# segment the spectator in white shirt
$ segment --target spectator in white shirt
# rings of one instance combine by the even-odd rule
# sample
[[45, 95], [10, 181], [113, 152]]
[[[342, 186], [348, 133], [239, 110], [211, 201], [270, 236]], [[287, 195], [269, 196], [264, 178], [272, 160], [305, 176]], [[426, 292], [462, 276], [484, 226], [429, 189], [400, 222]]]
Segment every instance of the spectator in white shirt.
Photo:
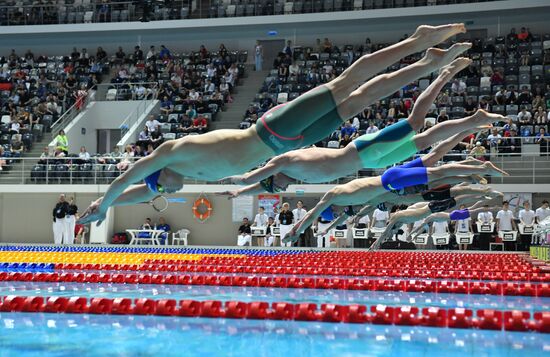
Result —
[[375, 133], [379, 131], [379, 129], [376, 125], [375, 127], [374, 123], [371, 121], [370, 120], [368, 128], [366, 130], [366, 134], [370, 134]]
[[195, 101], [200, 97], [200, 93], [198, 92], [193, 88], [192, 88], [189, 93], [189, 99]]
[[451, 87], [451, 91], [453, 95], [465, 95], [467, 86], [466, 86], [465, 82], [461, 79], [455, 79]]
[[10, 123], [9, 132], [11, 135], [16, 134], [18, 134], [21, 126], [19, 121], [16, 119], [14, 117]]
[[382, 211], [378, 208], [376, 208], [373, 214], [371, 225], [371, 227], [381, 228], [385, 228], [387, 224], [387, 222], [389, 218], [389, 214], [387, 210]]
[[256, 215], [254, 219], [253, 226], [258, 227], [263, 227], [267, 226], [268, 218], [267, 214], [265, 212], [264, 207], [260, 207], [258, 208], [258, 212]]
[[296, 61], [289, 66], [289, 75], [292, 76], [297, 76], [299, 73], [300, 68], [297, 64]]
[[146, 56], [146, 60], [150, 60], [150, 59], [154, 60], [156, 56], [156, 53], [155, 46], [150, 46], [150, 50], [147, 52]]
[[214, 64], [208, 64], [207, 67], [206, 76], [209, 78], [215, 77], [217, 69], [212, 65]]
[[352, 121], [352, 127], [353, 127], [357, 130], [361, 129], [360, 128], [360, 121], [358, 117], [354, 117]]
[[214, 83], [209, 79], [207, 79], [205, 84], [204, 87], [204, 92], [209, 94], [213, 93], [216, 89], [216, 87]]
[[516, 224], [514, 220], [513, 212], [509, 208], [509, 202], [504, 200], [502, 208], [497, 214], [496, 218], [497, 222], [497, 231], [509, 231], [516, 230]]
[[154, 115], [151, 114], [145, 124], [147, 128], [147, 129], [150, 134], [159, 130], [160, 122], [156, 120]]
[[536, 218], [536, 222], [539, 224], [550, 215], [550, 212], [549, 203], [547, 200], [543, 200], [542, 203], [541, 207], [537, 208], [535, 214]]
[[90, 160], [91, 158], [90, 154], [87, 151], [84, 145], [80, 149], [79, 155], [79, 159], [84, 162], [86, 162]]
[[518, 113], [517, 118], [520, 124], [530, 124], [532, 119], [532, 114], [524, 107], [522, 107], [521, 111]]

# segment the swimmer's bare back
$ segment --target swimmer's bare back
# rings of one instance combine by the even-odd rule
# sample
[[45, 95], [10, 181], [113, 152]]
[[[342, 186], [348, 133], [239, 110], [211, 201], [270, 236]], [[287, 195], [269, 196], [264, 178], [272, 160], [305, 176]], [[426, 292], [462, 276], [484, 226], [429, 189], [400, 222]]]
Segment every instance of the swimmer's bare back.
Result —
[[245, 130], [237, 130], [225, 129], [212, 131], [201, 135], [189, 136], [162, 144], [170, 146], [169, 157], [166, 167], [183, 176], [211, 181], [215, 181], [225, 177], [246, 171], [256, 166], [273, 155], [272, 150], [260, 140], [254, 128]]

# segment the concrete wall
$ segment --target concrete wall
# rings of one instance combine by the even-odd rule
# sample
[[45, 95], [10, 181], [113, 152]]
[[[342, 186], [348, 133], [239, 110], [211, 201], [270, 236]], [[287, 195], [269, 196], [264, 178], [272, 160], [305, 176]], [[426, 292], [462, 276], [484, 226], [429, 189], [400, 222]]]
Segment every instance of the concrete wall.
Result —
[[[103, 101], [101, 102], [93, 102], [87, 107], [86, 111], [66, 127], [65, 130], [69, 140], [69, 152], [74, 153], [78, 153], [81, 146], [85, 146], [90, 153], [95, 153], [97, 150], [97, 130], [102, 129], [118, 129], [128, 116], [134, 112], [141, 101]], [[82, 129], [85, 129], [85, 134], [82, 134]], [[145, 117], [143, 115], [141, 122]]]
[[[115, 231], [123, 231], [128, 228], [138, 228], [147, 216], [157, 222], [160, 215], [164, 216], [173, 229], [187, 228], [191, 231], [190, 244], [197, 245], [235, 245], [236, 235], [239, 223], [232, 223], [232, 203], [224, 197], [215, 196], [214, 192], [227, 190], [229, 186], [218, 186], [214, 185], [204, 186], [189, 186], [183, 190], [186, 191], [175, 196], [184, 198], [188, 201], [184, 203], [171, 203], [169, 208], [164, 212], [160, 214], [147, 205], [139, 205], [115, 208], [114, 217], [114, 225]], [[53, 243], [52, 222], [52, 210], [61, 192], [74, 196], [81, 212], [104, 191], [105, 186], [80, 185], [66, 186], [60, 185], [54, 186], [16, 185], [11, 191], [5, 190], [4, 186], [0, 187], [0, 243]], [[550, 199], [550, 185], [494, 185], [495, 189], [505, 192], [547, 192], [533, 194], [533, 201], [534, 207], [539, 207], [542, 199]], [[208, 191], [207, 195], [212, 204], [214, 212], [211, 218], [204, 224], [197, 222], [192, 215], [192, 203], [198, 196], [200, 191]], [[296, 197], [292, 192], [283, 197], [283, 201], [289, 201], [293, 207], [297, 199], [303, 199], [310, 209], [322, 194], [319, 190], [308, 190], [304, 196]], [[324, 187], [322, 192], [326, 191], [331, 185], [311, 185]], [[24, 188], [35, 192], [24, 192]], [[254, 203], [254, 212], [257, 207], [257, 202]]]
[[[129, 52], [136, 43], [144, 46], [165, 44], [174, 51], [197, 50], [202, 43], [210, 49], [216, 49], [221, 42], [231, 49], [245, 49], [252, 50], [256, 39], [290, 39], [299, 45], [312, 45], [316, 38], [328, 37], [336, 44], [363, 43], [367, 36], [374, 41], [396, 41], [405, 33], [409, 34], [420, 24], [438, 24], [456, 22], [466, 22], [469, 29], [487, 29], [490, 35], [506, 34], [511, 27], [528, 26], [534, 32], [550, 32], [547, 15], [550, 11], [550, 2], [546, 0], [511, 0], [471, 4], [449, 5], [410, 8], [370, 10], [361, 11], [258, 17], [163, 21], [122, 23], [4, 27], [0, 37], [0, 53], [7, 55], [12, 47], [22, 54], [30, 47], [37, 54], [61, 55], [70, 53], [73, 46], [86, 47], [90, 53], [95, 53], [96, 46], [101, 46], [112, 55], [119, 45]], [[277, 35], [269, 38], [268, 31], [278, 31]]]

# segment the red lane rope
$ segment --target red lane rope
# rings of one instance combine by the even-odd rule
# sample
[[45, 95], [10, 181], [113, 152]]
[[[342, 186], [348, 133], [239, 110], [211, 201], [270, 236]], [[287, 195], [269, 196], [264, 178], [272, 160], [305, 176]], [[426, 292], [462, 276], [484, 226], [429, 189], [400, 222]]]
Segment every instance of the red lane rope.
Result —
[[502, 311], [490, 309], [475, 310], [460, 308], [445, 309], [434, 307], [421, 308], [413, 306], [392, 307], [383, 305], [368, 306], [364, 305], [345, 305], [304, 303], [294, 304], [286, 302], [251, 302], [229, 301], [225, 302], [213, 300], [205, 301], [164, 299], [158, 300], [149, 299], [109, 298], [62, 297], [22, 296], [11, 295], [1, 299], [0, 312], [29, 312], [91, 314], [149, 315], [222, 318], [313, 321], [341, 323], [367, 323], [387, 325], [399, 325], [486, 329], [493, 330], [550, 332], [550, 312], [535, 312], [532, 317], [528, 311]]
[[493, 295], [550, 297], [550, 283], [535, 284], [531, 283], [460, 281], [450, 281], [382, 279], [342, 278], [306, 277], [256, 276], [208, 275], [141, 273], [61, 273], [1, 272], [0, 281], [47, 282], [101, 283], [118, 284], [152, 284], [185, 285], [233, 286], [279, 288], [329, 289], [350, 290], [391, 291], [440, 293], [485, 294]]

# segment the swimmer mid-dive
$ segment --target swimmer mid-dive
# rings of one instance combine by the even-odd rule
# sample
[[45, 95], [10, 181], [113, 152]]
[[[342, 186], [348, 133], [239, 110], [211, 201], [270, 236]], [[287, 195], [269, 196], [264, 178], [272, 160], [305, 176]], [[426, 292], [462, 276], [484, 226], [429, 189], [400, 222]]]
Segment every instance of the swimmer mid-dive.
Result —
[[[390, 216], [389, 222], [386, 228], [379, 238], [373, 243], [370, 249], [378, 249], [381, 244], [395, 235], [402, 225], [406, 224], [410, 224], [426, 218], [435, 213], [447, 211], [456, 206], [476, 204], [481, 204], [480, 201], [490, 201], [496, 199], [501, 199], [504, 195], [500, 192], [492, 190], [483, 195], [461, 195], [451, 199], [453, 205], [449, 205], [448, 202], [442, 201], [420, 202], [408, 207], [407, 209], [399, 211]], [[438, 206], [443, 209], [434, 210], [434, 206]]]
[[[448, 138], [458, 133], [474, 128], [481, 128], [506, 119], [502, 115], [490, 114], [481, 109], [468, 118], [446, 121], [418, 134], [416, 132], [424, 127], [425, 117], [430, 106], [434, 101], [442, 87], [458, 72], [470, 63], [470, 59], [460, 58], [442, 69], [439, 76], [419, 97], [409, 117], [376, 133], [361, 136], [342, 149], [318, 148], [310, 148], [291, 151], [273, 158], [262, 167], [241, 176], [229, 177], [232, 183], [242, 185], [250, 185], [235, 192], [227, 193], [231, 196], [242, 194], [255, 194], [265, 192], [273, 193], [283, 191], [291, 184], [297, 181], [312, 183], [328, 182], [353, 173], [365, 168], [383, 168], [404, 160], [429, 147], [434, 143]], [[472, 130], [459, 139], [458, 143], [466, 136], [478, 130]]]
[[486, 202], [480, 202], [476, 202], [473, 206], [464, 209], [454, 210], [450, 213], [446, 212], [442, 212], [434, 213], [430, 215], [421, 222], [416, 228], [412, 229], [407, 240], [412, 241], [425, 230], [428, 225], [434, 222], [456, 221], [461, 220], [465, 220], [482, 212], [490, 211], [499, 209], [500, 208], [497, 206], [488, 207]]
[[468, 44], [455, 44], [447, 50], [429, 48], [422, 59], [395, 72], [372, 77], [407, 55], [420, 52], [457, 34], [466, 32], [463, 24], [438, 26], [420, 26], [412, 36], [396, 44], [361, 57], [334, 80], [310, 90], [292, 101], [275, 107], [264, 114], [255, 125], [246, 130], [215, 130], [202, 135], [190, 136], [163, 143], [150, 155], [139, 160], [111, 184], [105, 195], [91, 204], [80, 219], [81, 224], [103, 220], [109, 207], [147, 202], [160, 193], [174, 193], [183, 186], [183, 176], [213, 181], [232, 175], [241, 174], [274, 156], [304, 146], [311, 145], [326, 137], [347, 119], [362, 111], [378, 99], [392, 94], [403, 86], [452, 62], [454, 58], [472, 46]]
[[[308, 212], [301, 221], [296, 224], [283, 241], [296, 241], [305, 228], [311, 225], [324, 209], [333, 204], [338, 206], [361, 205], [370, 202], [374, 202], [388, 191], [398, 191], [410, 186], [427, 185], [428, 188], [433, 188], [433, 182], [439, 182], [446, 177], [453, 177], [461, 175], [479, 175], [502, 176], [508, 174], [488, 161], [480, 165], [476, 164], [458, 163], [448, 164], [437, 167], [424, 167], [422, 159], [418, 158], [407, 164], [386, 170], [383, 175], [374, 177], [356, 179], [344, 184], [336, 186], [326, 193], [314, 208]], [[436, 205], [430, 204], [431, 212], [445, 211], [455, 206], [453, 198], [441, 201]]]

